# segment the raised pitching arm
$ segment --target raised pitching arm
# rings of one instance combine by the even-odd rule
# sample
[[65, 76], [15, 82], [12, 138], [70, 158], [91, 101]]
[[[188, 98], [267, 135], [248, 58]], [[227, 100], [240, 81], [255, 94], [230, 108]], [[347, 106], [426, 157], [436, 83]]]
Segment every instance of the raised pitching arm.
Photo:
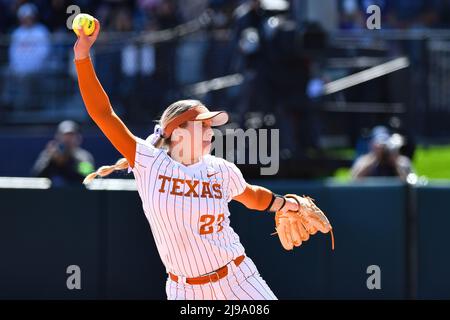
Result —
[[136, 139], [120, 118], [116, 114], [112, 108], [108, 97], [101, 85], [95, 73], [89, 54], [90, 48], [96, 40], [100, 30], [99, 20], [95, 20], [96, 27], [95, 31], [91, 36], [87, 36], [82, 29], [79, 29], [80, 35], [74, 46], [75, 62], [78, 78], [78, 82], [81, 94], [88, 113], [93, 120], [118, 151], [126, 158], [130, 166], [134, 167], [135, 154], [136, 148]]

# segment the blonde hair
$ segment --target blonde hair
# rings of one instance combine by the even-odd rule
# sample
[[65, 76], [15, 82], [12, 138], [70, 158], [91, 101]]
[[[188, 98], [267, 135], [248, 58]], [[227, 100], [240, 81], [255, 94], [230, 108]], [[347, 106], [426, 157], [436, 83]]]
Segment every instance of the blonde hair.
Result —
[[[166, 108], [163, 113], [159, 121], [158, 121], [162, 128], [164, 128], [170, 120], [182, 113], [196, 106], [203, 105], [200, 101], [196, 100], [180, 100], [173, 103]], [[96, 171], [91, 173], [85, 177], [82, 184], [88, 184], [92, 181], [98, 176], [103, 177], [107, 176], [113, 172], [128, 169], [129, 164], [126, 158], [121, 158], [113, 165], [107, 165], [99, 167]], [[169, 148], [171, 139], [170, 137], [161, 137], [155, 142], [154, 146], [157, 148]]]

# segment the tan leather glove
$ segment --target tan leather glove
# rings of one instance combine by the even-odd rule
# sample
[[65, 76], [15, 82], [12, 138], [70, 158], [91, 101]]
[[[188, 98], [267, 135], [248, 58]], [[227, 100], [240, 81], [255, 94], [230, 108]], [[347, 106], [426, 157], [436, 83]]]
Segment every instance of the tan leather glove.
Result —
[[300, 246], [303, 242], [308, 240], [310, 235], [314, 235], [318, 231], [325, 233], [331, 232], [332, 242], [332, 248], [334, 251], [334, 237], [332, 231], [332, 227], [329, 221], [321, 209], [316, 206], [312, 198], [305, 196], [302, 197], [294, 194], [288, 194], [284, 197], [293, 199], [299, 204], [299, 211], [286, 211], [288, 212], [276, 211], [275, 218], [276, 230], [282, 245], [285, 250], [292, 250], [294, 246]]

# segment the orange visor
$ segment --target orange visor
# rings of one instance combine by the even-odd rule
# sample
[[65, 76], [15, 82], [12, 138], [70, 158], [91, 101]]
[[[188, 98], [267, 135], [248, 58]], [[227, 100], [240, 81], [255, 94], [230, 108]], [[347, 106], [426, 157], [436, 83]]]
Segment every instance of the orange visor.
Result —
[[208, 110], [205, 106], [200, 105], [190, 109], [175, 117], [169, 122], [163, 130], [163, 134], [164, 138], [170, 137], [173, 131], [178, 127], [188, 121], [197, 121], [212, 120], [211, 126], [219, 126], [223, 125], [228, 122], [229, 117], [226, 111], [216, 111], [212, 112]]

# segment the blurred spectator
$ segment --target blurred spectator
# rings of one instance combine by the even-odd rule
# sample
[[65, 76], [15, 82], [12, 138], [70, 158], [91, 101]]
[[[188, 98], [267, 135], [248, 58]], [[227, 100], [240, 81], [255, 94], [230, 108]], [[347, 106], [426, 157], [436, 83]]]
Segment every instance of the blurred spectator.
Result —
[[352, 177], [355, 179], [366, 177], [381, 177], [383, 176], [398, 177], [405, 181], [409, 173], [413, 173], [411, 161], [408, 157], [399, 154], [399, 149], [404, 145], [403, 137], [397, 134], [390, 135], [386, 127], [380, 126], [374, 128], [372, 132], [372, 139], [370, 145], [371, 149], [368, 153], [357, 158], [352, 168]]
[[34, 4], [28, 3], [21, 6], [17, 13], [17, 17], [21, 25], [17, 29], [13, 31], [11, 38], [11, 44], [9, 52], [10, 62], [10, 69], [14, 74], [21, 75], [25, 75], [42, 70], [45, 66], [44, 62], [50, 51], [50, 35], [46, 27], [40, 23], [37, 22], [38, 13], [37, 8]]
[[20, 25], [13, 32], [11, 36], [11, 43], [9, 49], [9, 57], [8, 80], [5, 85], [2, 99], [5, 104], [15, 109], [32, 109], [40, 106], [40, 102], [38, 98], [42, 84], [42, 76], [38, 73], [45, 70], [47, 65], [46, 62], [50, 52], [50, 34], [45, 26], [37, 22], [38, 12], [37, 8], [34, 4], [26, 3], [18, 8], [17, 15]]
[[57, 187], [71, 185], [80, 185], [86, 175], [90, 174], [94, 169], [94, 160], [92, 155], [88, 151], [81, 148], [82, 137], [80, 133], [79, 126], [74, 122], [70, 120], [66, 120], [59, 124], [55, 135], [55, 139], [48, 142], [46, 148], [41, 152], [32, 169], [32, 176], [45, 177], [52, 179], [52, 186]]

